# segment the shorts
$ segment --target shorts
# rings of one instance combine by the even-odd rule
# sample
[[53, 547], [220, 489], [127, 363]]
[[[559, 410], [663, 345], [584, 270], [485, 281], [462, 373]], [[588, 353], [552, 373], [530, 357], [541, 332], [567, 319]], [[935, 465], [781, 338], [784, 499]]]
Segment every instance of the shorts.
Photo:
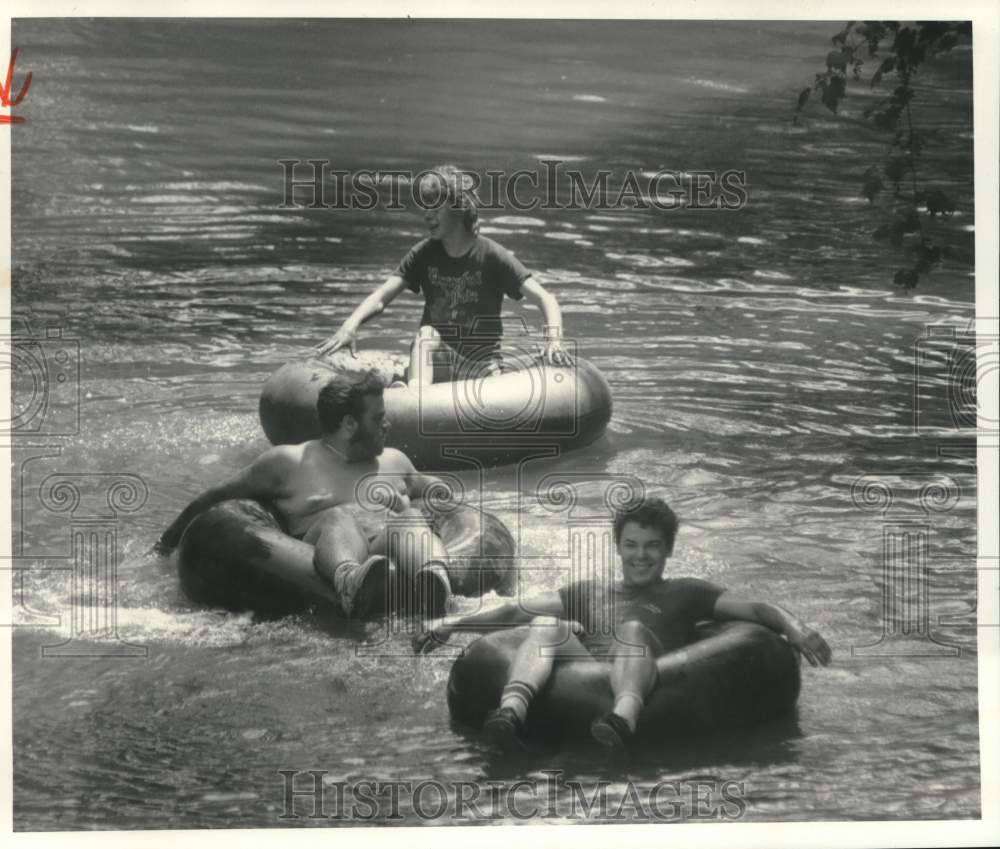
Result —
[[[593, 633], [585, 632], [577, 637], [594, 659], [611, 662], [616, 654], [629, 653], [634, 644], [618, 638], [618, 627], [612, 633], [598, 632]], [[629, 616], [628, 621], [636, 621], [646, 626], [653, 641], [652, 649], [655, 656], [660, 656], [666, 652], [663, 642], [656, 632], [654, 621], [643, 621], [643, 616]], [[646, 647], [635, 647], [637, 651], [645, 651]]]
[[502, 355], [499, 350], [480, 351], [460, 352], [446, 346], [434, 354], [434, 383], [481, 379], [503, 373], [504, 367]]

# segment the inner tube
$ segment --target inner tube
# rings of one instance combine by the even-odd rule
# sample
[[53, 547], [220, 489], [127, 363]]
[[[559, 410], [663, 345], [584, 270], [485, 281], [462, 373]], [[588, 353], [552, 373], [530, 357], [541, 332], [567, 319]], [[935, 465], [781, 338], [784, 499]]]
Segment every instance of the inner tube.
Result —
[[[286, 615], [319, 603], [331, 603], [339, 609], [339, 602], [332, 588], [314, 571], [313, 546], [285, 534], [276, 511], [261, 502], [240, 499], [223, 502], [201, 513], [187, 527], [178, 546], [177, 563], [181, 590], [193, 602], [235, 611], [248, 610], [267, 615]], [[509, 595], [516, 589], [515, 541], [506, 526], [494, 515], [463, 504], [436, 511], [423, 505], [424, 514], [449, 551], [449, 576], [453, 592], [460, 595], [480, 595], [490, 590]]]
[[[636, 729], [637, 738], [659, 738], [747, 728], [779, 717], [793, 710], [801, 685], [799, 656], [783, 638], [766, 627], [745, 622], [699, 624], [694, 643], [658, 657], [659, 684], [645, 704]], [[587, 737], [593, 720], [610, 712], [614, 704], [609, 678], [610, 664], [570, 660], [556, 663], [551, 678], [532, 703], [525, 726], [528, 736], [561, 737]], [[516, 650], [527, 634], [526, 626], [511, 630], [495, 632], [473, 642], [452, 666], [447, 689], [449, 711], [455, 720], [479, 729], [487, 712], [498, 705]]]
[[586, 446], [602, 436], [613, 412], [609, 385], [595, 366], [580, 358], [571, 366], [551, 366], [537, 359], [509, 364], [522, 367], [491, 376], [414, 388], [388, 385], [402, 377], [403, 363], [399, 356], [371, 353], [356, 359], [339, 352], [328, 359], [310, 359], [285, 364], [265, 382], [258, 406], [262, 428], [272, 444], [296, 444], [321, 436], [315, 404], [321, 387], [332, 377], [373, 367], [382, 373], [387, 385], [384, 397], [390, 428], [386, 443], [404, 452], [418, 468], [427, 469], [501, 465], [523, 460], [527, 454], [553, 447], [560, 452]]

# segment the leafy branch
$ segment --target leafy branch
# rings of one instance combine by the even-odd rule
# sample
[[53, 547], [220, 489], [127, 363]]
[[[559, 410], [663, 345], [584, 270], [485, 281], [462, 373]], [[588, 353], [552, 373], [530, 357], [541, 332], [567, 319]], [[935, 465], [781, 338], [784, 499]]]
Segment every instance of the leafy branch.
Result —
[[930, 218], [951, 216], [955, 209], [955, 203], [940, 187], [921, 186], [919, 168], [926, 138], [914, 125], [912, 103], [917, 95], [912, 81], [924, 62], [950, 50], [961, 41], [971, 39], [971, 22], [930, 21], [903, 25], [895, 21], [850, 22], [832, 38], [834, 49], [826, 56], [826, 71], [815, 74], [815, 83], [799, 92], [793, 123], [797, 123], [800, 115], [814, 94], [830, 112], [837, 113], [839, 104], [847, 95], [848, 72], [855, 81], [861, 80], [866, 61], [879, 63], [871, 76], [870, 89], [881, 85], [884, 79], [895, 77], [892, 89], [875, 104], [864, 110], [863, 118], [890, 137], [886, 160], [865, 170], [860, 193], [873, 205], [882, 197], [887, 185], [891, 186], [888, 220], [873, 232], [873, 238], [909, 250], [909, 263], [895, 272], [894, 284], [910, 290], [916, 286], [921, 275], [929, 272], [951, 254], [947, 245], [940, 244], [926, 232], [920, 211], [924, 208]]

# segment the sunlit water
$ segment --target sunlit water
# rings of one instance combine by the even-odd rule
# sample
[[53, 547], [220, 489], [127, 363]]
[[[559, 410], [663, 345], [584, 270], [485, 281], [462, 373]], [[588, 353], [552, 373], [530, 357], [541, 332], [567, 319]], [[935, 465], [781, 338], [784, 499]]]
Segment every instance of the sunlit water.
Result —
[[[680, 778], [743, 782], [749, 820], [976, 817], [980, 807], [975, 649], [975, 463], [968, 436], [949, 415], [948, 348], [973, 318], [970, 53], [957, 52], [924, 81], [935, 144], [925, 163], [936, 182], [964, 197], [946, 226], [959, 257], [907, 295], [889, 285], [897, 259], [867, 236], [876, 221], [857, 196], [858, 176], [884, 149], [856, 120], [872, 95], [852, 91], [846, 122], [818, 113], [793, 127], [790, 108], [828, 51], [829, 25], [292, 23], [18, 21], [13, 39], [34, 79], [13, 137], [14, 316], [38, 334], [53, 326], [80, 343], [80, 433], [17, 444], [15, 548], [24, 567], [15, 637], [15, 816], [18, 829], [283, 826], [281, 769], [327, 769], [330, 779], [512, 781], [552, 767], [587, 785], [608, 776], [613, 799], [625, 787], [586, 743], [538, 752], [514, 764], [489, 758], [476, 734], [449, 723], [444, 695], [449, 659], [407, 657], [407, 634], [394, 632], [372, 653], [379, 627], [348, 628], [312, 615], [267, 622], [192, 606], [181, 596], [171, 565], [145, 553], [160, 531], [197, 491], [242, 467], [266, 446], [255, 415], [260, 384], [273, 370], [327, 335], [422, 234], [416, 212], [281, 210], [281, 158], [327, 158], [337, 168], [422, 168], [446, 160], [479, 170], [538, 166], [540, 157], [563, 157], [584, 171], [745, 170], [751, 202], [738, 212], [536, 210], [485, 214], [484, 232], [515, 250], [560, 300], [568, 334], [609, 379], [616, 409], [606, 439], [576, 454], [463, 478], [468, 489], [514, 528], [531, 563], [553, 563], [566, 548], [566, 518], [539, 505], [534, 482], [550, 472], [582, 475], [576, 511], [601, 513], [606, 481], [631, 474], [671, 502], [684, 521], [670, 573], [703, 577], [784, 605], [821, 630], [835, 650], [833, 667], [807, 670], [796, 717], [750, 734], [674, 744], [641, 753], [628, 774], [641, 788]], [[71, 525], [91, 518], [118, 528], [120, 640], [147, 648], [145, 658], [42, 657], [41, 648], [67, 638], [72, 608], [87, 611], [67, 572]], [[883, 607], [882, 541], [886, 523], [918, 525], [929, 533], [929, 608], [912, 595]], [[138, 475], [149, 496], [111, 514], [107, 504], [39, 503], [39, 486], [51, 474]], [[906, 657], [851, 656], [915, 610], [927, 610], [934, 644], [911, 631]], [[364, 338], [364, 346], [401, 350], [418, 317], [416, 299], [404, 295]], [[537, 312], [508, 304], [508, 343], [522, 345], [518, 317], [537, 330]], [[866, 474], [894, 489], [889, 511], [854, 484]], [[526, 571], [526, 592], [555, 586], [554, 572]], [[921, 486], [936, 481], [951, 490], [920, 501]], [[914, 375], [918, 359], [920, 425], [914, 429]], [[404, 802], [401, 823], [420, 821]]]

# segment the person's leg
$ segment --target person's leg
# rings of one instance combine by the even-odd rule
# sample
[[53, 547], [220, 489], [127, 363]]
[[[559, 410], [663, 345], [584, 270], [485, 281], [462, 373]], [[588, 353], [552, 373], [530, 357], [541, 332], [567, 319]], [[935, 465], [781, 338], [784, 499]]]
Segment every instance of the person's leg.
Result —
[[611, 713], [593, 723], [591, 730], [594, 738], [616, 753], [623, 753], [629, 740], [634, 733], [646, 699], [658, 683], [656, 657], [664, 651], [657, 637], [642, 623], [637, 621], [627, 621], [618, 625], [615, 631], [617, 640], [610, 675], [610, 681], [614, 699], [614, 706]]
[[383, 552], [372, 552], [367, 535], [349, 507], [335, 507], [326, 512], [321, 521], [316, 522], [303, 539], [315, 547], [313, 563], [318, 574], [337, 592], [344, 614], [349, 618], [361, 618], [371, 613], [384, 611], [387, 599], [387, 585], [389, 562]]
[[492, 349], [482, 350], [467, 345], [454, 354], [453, 367], [453, 380], [459, 381], [466, 380], [480, 380], [502, 374], [504, 370], [501, 352]]
[[510, 668], [508, 680], [502, 692], [499, 707], [486, 715], [484, 730], [491, 745], [499, 749], [522, 748], [521, 734], [532, 700], [549, 679], [556, 661], [562, 659], [592, 659], [590, 654], [573, 633], [572, 623], [554, 616], [538, 616], [531, 621], [527, 636], [518, 648]]
[[410, 387], [428, 386], [434, 383], [451, 379], [451, 371], [448, 361], [450, 349], [444, 342], [439, 334], [433, 327], [426, 325], [421, 327], [411, 346], [410, 363], [407, 375], [407, 382]]
[[451, 597], [451, 588], [448, 572], [448, 552], [443, 541], [433, 530], [419, 509], [412, 508], [398, 513], [391, 514], [387, 520], [385, 550], [396, 565], [397, 575], [396, 589], [398, 606], [402, 609], [421, 612], [425, 618], [436, 618], [445, 614]]

